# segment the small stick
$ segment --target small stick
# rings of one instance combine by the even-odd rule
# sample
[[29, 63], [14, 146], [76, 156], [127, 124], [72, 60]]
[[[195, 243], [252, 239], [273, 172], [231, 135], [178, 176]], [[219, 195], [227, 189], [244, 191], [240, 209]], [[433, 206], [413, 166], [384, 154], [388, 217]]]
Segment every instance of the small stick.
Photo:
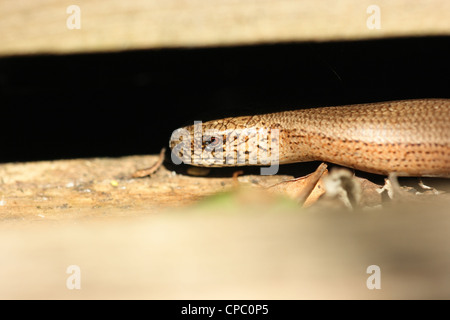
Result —
[[233, 185], [235, 188], [239, 187], [238, 176], [243, 174], [245, 172], [241, 170], [234, 172], [232, 177]]
[[304, 187], [300, 194], [298, 196], [298, 201], [303, 205], [313, 190], [327, 168], [327, 164], [323, 163], [321, 163], [315, 172], [314, 172], [306, 177], [308, 177], [307, 183]]
[[151, 175], [152, 174], [158, 170], [161, 166], [163, 162], [165, 157], [165, 153], [166, 149], [164, 148], [162, 148], [158, 159], [156, 163], [150, 167], [145, 169], [138, 170], [131, 176], [134, 178], [140, 178]]

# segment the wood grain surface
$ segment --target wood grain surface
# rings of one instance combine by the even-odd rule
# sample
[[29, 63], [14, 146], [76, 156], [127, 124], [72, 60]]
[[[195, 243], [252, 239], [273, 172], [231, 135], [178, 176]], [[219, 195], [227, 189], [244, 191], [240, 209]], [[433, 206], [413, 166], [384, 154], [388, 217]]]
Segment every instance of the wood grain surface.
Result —
[[[315, 41], [369, 39], [385, 37], [438, 35], [450, 35], [450, 2], [443, 0], [392, 1], [386, 0], [374, 1], [344, 0], [340, 1], [290, 0], [140, 0], [125, 1], [117, 0], [95, 0], [69, 1], [57, 0], [25, 1], [3, 0], [0, 4], [0, 24], [1, 36], [0, 55], [118, 51], [134, 49], [173, 47], [217, 46], [298, 41]], [[80, 7], [80, 29], [67, 29], [66, 22], [69, 16], [65, 10], [72, 4]], [[375, 3], [380, 9], [381, 24], [379, 29], [369, 29], [366, 24], [368, 17], [367, 8]]]
[[[192, 177], [173, 173], [165, 168], [158, 170], [151, 178], [131, 179], [134, 171], [151, 165], [158, 160], [156, 155], [115, 158], [83, 159], [0, 164], [0, 299], [268, 299], [339, 298], [344, 299], [437, 298], [446, 299], [450, 297], [450, 251], [448, 197], [413, 198], [391, 203], [381, 207], [352, 212], [329, 202], [303, 209], [293, 202], [277, 201], [257, 190], [293, 177], [285, 176], [241, 176], [238, 180], [243, 189], [235, 192], [235, 181], [231, 178]], [[367, 268], [370, 264], [381, 267], [381, 290], [367, 290]], [[81, 289], [70, 290], [65, 286], [69, 275], [66, 271], [70, 265], [79, 266], [81, 271]]]

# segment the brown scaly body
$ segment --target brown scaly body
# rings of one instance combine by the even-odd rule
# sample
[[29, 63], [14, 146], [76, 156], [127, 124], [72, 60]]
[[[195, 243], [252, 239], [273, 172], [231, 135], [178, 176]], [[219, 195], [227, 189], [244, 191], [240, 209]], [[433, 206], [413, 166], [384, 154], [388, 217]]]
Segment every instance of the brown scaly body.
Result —
[[[396, 173], [401, 176], [433, 176], [450, 177], [450, 99], [418, 99], [320, 108], [281, 112], [269, 114], [229, 118], [203, 123], [203, 130], [216, 129], [225, 138], [235, 130], [250, 129], [279, 129], [279, 164], [317, 160], [330, 162], [364, 171], [380, 174]], [[193, 133], [193, 126], [184, 128]], [[196, 165], [204, 166], [208, 164], [200, 162]], [[246, 140], [246, 148], [250, 144]]]

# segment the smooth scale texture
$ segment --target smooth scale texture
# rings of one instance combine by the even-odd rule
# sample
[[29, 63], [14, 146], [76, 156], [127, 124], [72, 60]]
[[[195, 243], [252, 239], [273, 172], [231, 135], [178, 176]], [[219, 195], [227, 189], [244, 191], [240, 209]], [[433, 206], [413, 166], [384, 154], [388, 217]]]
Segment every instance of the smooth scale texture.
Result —
[[[235, 131], [246, 130], [253, 133], [263, 128], [269, 132], [274, 129], [279, 129], [279, 164], [317, 160], [329, 162], [360, 170], [384, 175], [395, 172], [400, 176], [433, 176], [450, 177], [450, 99], [418, 99], [332, 107], [327, 107], [221, 119], [202, 123], [203, 134], [208, 130], [214, 129], [224, 140]], [[244, 143], [247, 154], [254, 148], [260, 148], [258, 139], [250, 134]], [[198, 159], [197, 166], [223, 166], [228, 164], [212, 164]], [[194, 126], [183, 128], [194, 134]], [[205, 149], [204, 141], [200, 147]], [[199, 155], [191, 153], [195, 157]]]

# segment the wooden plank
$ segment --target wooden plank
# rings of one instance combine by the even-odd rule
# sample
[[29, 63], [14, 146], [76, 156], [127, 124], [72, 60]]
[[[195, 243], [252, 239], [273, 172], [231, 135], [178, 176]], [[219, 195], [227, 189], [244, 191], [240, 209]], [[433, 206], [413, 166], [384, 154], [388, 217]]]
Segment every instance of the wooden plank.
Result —
[[[0, 55], [51, 53], [98, 52], [149, 48], [215, 46], [282, 42], [291, 41], [314, 41], [364, 39], [401, 36], [450, 35], [450, 2], [445, 0], [418, 0], [413, 2], [406, 0], [380, 0], [375, 3], [370, 0], [322, 0], [188, 0], [88, 0], [78, 1], [44, 0], [37, 1], [31, 0], [18, 1], [14, 0], [2, 0], [0, 4], [0, 28], [1, 32]], [[381, 28], [372, 30], [367, 27], [368, 7], [375, 4], [380, 8]], [[66, 22], [71, 14], [66, 13], [67, 8], [75, 3], [80, 9], [80, 29], [68, 29]]]
[[[104, 158], [46, 161], [22, 163], [9, 163], [0, 165], [0, 222], [4, 225], [26, 222], [81, 220], [88, 219], [141, 216], [192, 204], [212, 194], [233, 188], [232, 178], [206, 178], [177, 174], [162, 167], [152, 177], [133, 179], [132, 175], [138, 169], [149, 167], [157, 161], [158, 156], [153, 156], [131, 156], [119, 158]], [[284, 176], [254, 177], [259, 184], [266, 185], [277, 183], [290, 177]]]
[[[193, 177], [174, 173], [162, 166], [152, 177], [137, 179], [131, 177], [135, 170], [150, 166], [158, 160], [156, 155], [0, 164], [0, 299], [7, 299], [256, 299], [347, 298], [388, 299], [427, 298], [448, 299], [450, 295], [450, 248], [448, 204], [448, 193], [429, 198], [421, 196], [374, 209], [352, 212], [340, 209], [337, 201], [324, 201], [304, 210], [295, 202], [287, 202], [271, 197], [260, 188], [285, 180], [289, 176], [239, 176], [240, 189], [235, 189], [233, 178]], [[367, 269], [371, 264], [381, 267], [382, 290], [370, 290], [366, 287]], [[66, 271], [72, 264], [81, 268], [81, 289], [70, 290], [66, 285], [69, 275]], [[202, 198], [228, 190], [235, 190], [227, 194], [217, 195], [199, 203]]]

